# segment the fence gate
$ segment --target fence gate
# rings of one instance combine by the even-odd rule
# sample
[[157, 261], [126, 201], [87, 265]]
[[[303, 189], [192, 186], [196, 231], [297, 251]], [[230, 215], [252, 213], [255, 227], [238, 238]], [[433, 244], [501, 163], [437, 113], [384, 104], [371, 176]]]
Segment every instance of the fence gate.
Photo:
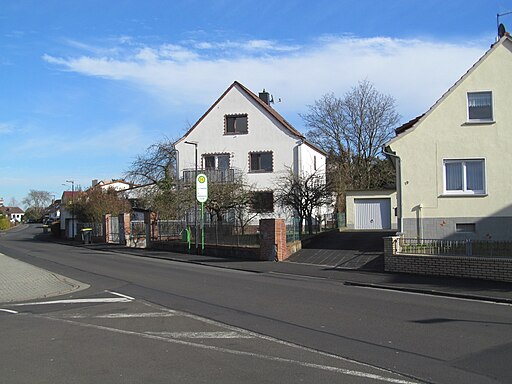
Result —
[[112, 216], [111, 215], [110, 220], [109, 242], [110, 243], [120, 244], [120, 232], [119, 217], [117, 216]]

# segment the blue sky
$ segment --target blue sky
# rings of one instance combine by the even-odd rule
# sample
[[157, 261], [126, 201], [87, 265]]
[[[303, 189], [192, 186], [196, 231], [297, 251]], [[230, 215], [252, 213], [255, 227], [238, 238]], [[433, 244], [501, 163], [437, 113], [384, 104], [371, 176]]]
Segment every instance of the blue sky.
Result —
[[[0, 5], [0, 194], [7, 204], [15, 200], [20, 204], [30, 189], [46, 190], [60, 197], [68, 179], [85, 188], [95, 179], [121, 178], [135, 156], [152, 143], [181, 136], [236, 79], [256, 93], [264, 88], [282, 101], [273, 106], [300, 131], [306, 131], [298, 113], [307, 113], [307, 106], [327, 92], [341, 96], [360, 80], [369, 79], [380, 92], [394, 96], [403, 121], [407, 121], [429, 108], [489, 47], [496, 37], [496, 14], [512, 11], [512, 0], [360, 0], [356, 1], [310, 0], [249, 1], [77, 0], [1, 0]], [[501, 19], [512, 31], [512, 14]]]

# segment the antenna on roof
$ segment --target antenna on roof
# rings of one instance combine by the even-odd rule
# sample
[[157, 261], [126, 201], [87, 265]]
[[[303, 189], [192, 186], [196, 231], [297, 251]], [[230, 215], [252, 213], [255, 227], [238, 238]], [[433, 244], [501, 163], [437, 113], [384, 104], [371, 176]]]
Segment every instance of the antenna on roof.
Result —
[[498, 36], [497, 40], [501, 39], [501, 38], [507, 34], [504, 24], [500, 23], [500, 17], [512, 14], [512, 10], [508, 12], [501, 13], [497, 13], [496, 18], [497, 16], [497, 22]]

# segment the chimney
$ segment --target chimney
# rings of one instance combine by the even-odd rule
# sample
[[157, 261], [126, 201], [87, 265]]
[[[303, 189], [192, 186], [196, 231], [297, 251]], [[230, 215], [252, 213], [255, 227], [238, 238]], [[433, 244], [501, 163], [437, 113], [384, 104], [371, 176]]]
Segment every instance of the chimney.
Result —
[[268, 105], [270, 105], [270, 94], [263, 89], [263, 91], [259, 93], [259, 98]]
[[98, 184], [98, 180], [97, 179], [93, 179], [92, 182], [92, 187], [94, 187]]
[[0, 207], [3, 207], [4, 205], [4, 199], [2, 198], [0, 198]]

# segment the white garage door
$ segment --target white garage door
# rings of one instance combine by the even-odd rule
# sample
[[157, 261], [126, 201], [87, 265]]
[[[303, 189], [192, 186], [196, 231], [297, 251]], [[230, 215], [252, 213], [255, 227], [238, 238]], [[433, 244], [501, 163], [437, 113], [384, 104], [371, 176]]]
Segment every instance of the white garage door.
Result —
[[355, 199], [355, 229], [391, 229], [391, 203], [390, 199]]

